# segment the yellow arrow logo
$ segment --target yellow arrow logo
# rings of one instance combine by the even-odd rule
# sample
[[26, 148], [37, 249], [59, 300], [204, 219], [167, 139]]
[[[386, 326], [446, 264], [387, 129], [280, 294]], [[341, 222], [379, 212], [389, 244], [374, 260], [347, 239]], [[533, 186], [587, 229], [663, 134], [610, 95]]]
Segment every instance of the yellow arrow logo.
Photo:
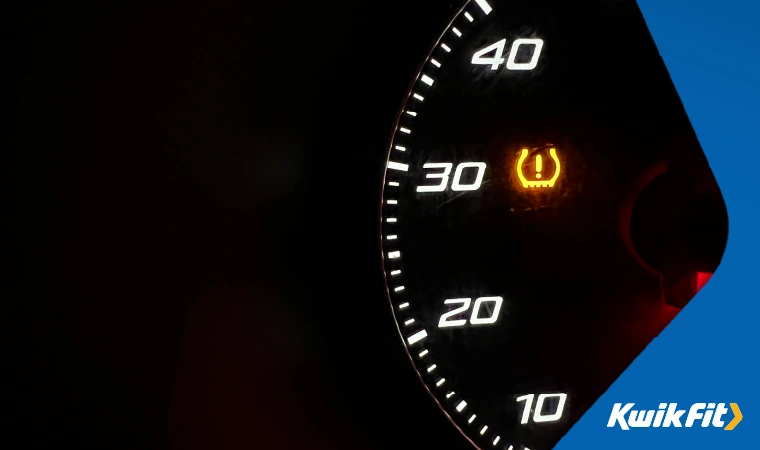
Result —
[[730, 403], [730, 406], [734, 414], [734, 418], [723, 430], [733, 430], [736, 426], [738, 424], [742, 421], [743, 417], [741, 412], [737, 403]]

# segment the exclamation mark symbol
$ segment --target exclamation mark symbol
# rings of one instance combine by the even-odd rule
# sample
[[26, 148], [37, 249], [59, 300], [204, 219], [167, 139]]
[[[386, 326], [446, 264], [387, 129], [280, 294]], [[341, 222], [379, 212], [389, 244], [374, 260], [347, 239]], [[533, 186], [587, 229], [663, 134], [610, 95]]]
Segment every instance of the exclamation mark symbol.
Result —
[[542, 157], [540, 154], [536, 156], [535, 160], [535, 164], [536, 178], [539, 179], [542, 177], [541, 173], [542, 169]]

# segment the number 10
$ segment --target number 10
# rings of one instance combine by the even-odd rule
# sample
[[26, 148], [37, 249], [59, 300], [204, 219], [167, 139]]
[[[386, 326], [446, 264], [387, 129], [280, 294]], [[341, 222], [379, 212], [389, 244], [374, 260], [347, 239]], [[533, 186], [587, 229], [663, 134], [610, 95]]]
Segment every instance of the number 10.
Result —
[[[540, 394], [537, 400], [533, 416], [533, 421], [537, 423], [558, 421], [562, 415], [567, 396], [565, 393], [558, 393], [554, 394]], [[526, 401], [521, 420], [521, 424], [527, 424], [529, 420], [533, 402], [534, 394], [529, 394], [516, 398], [516, 402]], [[543, 415], [542, 411], [545, 399], [555, 397], [559, 399], [555, 413]]]

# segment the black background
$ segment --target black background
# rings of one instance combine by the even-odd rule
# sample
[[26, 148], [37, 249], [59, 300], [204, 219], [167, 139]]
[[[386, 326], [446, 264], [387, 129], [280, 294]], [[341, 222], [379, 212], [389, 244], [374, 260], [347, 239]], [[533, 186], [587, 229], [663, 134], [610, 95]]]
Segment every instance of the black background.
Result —
[[12, 419], [4, 424], [14, 448], [69, 447], [111, 449], [469, 448], [465, 440], [452, 428], [415, 379], [394, 327], [384, 296], [377, 244], [377, 211], [384, 154], [394, 116], [416, 67], [455, 9], [437, 1], [296, 2], [279, 1], [73, 2], [28, 5], [12, 14], [10, 53], [16, 123], [11, 124], [15, 143], [4, 164], [12, 200], [3, 216], [10, 227], [5, 316], [11, 322], [8, 345]]
[[13, 448], [184, 449], [467, 449], [469, 445], [447, 421], [416, 379], [393, 323], [384, 291], [378, 241], [378, 204], [388, 141], [403, 95], [418, 66], [459, 5], [434, 0], [306, 1], [125, 2], [25, 4], [25, 10], [7, 14], [12, 23], [5, 67], [15, 76], [11, 89], [16, 122], [9, 123], [14, 142], [2, 165], [11, 199], [2, 215], [10, 231], [5, 248], [7, 291], [3, 298], [10, 393], [13, 401], [3, 401], [13, 420], [3, 423]]

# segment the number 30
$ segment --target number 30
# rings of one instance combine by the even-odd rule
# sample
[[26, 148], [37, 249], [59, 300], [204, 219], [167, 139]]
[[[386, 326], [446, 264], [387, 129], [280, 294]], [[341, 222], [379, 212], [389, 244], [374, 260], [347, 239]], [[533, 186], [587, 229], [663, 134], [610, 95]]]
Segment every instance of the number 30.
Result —
[[[472, 191], [477, 190], [481, 186], [484, 175], [486, 164], [482, 162], [467, 162], [458, 164], [453, 179], [451, 186], [451, 191]], [[426, 169], [443, 169], [442, 173], [430, 173], [425, 176], [429, 179], [440, 179], [441, 181], [438, 185], [422, 186], [417, 186], [417, 192], [441, 192], [445, 190], [448, 184], [449, 176], [453, 166], [453, 163], [427, 163], [422, 166]], [[475, 181], [470, 184], [462, 184], [461, 179], [463, 171], [468, 168], [477, 168], [477, 175]]]

